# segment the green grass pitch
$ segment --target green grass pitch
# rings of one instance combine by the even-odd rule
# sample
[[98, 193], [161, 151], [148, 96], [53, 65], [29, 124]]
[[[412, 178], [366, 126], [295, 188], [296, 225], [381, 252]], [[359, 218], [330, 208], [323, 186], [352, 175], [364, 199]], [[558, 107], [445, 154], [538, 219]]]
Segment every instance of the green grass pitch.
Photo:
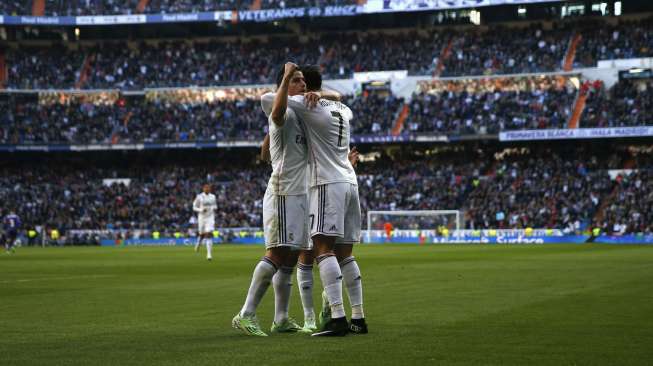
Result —
[[[365, 305], [370, 334], [320, 340], [303, 335], [275, 335], [265, 338], [248, 337], [230, 327], [230, 320], [243, 303], [253, 267], [263, 252], [262, 246], [217, 246], [211, 264], [189, 247], [62, 248], [20, 248], [15, 255], [0, 255], [0, 365], [346, 365], [419, 365], [430, 364], [465, 365], [644, 365], [653, 363], [653, 247], [593, 245], [497, 246], [475, 246], [361, 245], [355, 251], [363, 273]], [[268, 330], [273, 316], [273, 294], [270, 288], [258, 312], [263, 326]], [[290, 315], [303, 321], [298, 292], [294, 288]], [[320, 286], [316, 269], [316, 305]]]

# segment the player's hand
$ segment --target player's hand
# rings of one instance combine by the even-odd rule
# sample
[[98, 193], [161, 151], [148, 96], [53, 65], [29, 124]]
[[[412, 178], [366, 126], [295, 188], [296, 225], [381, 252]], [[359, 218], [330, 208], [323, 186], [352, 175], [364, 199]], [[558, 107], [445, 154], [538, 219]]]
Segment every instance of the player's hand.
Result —
[[353, 147], [350, 151], [348, 157], [348, 158], [350, 162], [353, 167], [356, 167], [357, 163], [359, 159], [359, 152], [358, 152], [356, 147]]
[[307, 108], [312, 109], [316, 107], [318, 102], [322, 95], [318, 92], [306, 92], [304, 96], [305, 100], [305, 104]]
[[294, 73], [296, 71], [300, 68], [299, 67], [297, 64], [291, 62], [287, 62], [285, 65], [284, 70], [284, 77], [291, 77]]

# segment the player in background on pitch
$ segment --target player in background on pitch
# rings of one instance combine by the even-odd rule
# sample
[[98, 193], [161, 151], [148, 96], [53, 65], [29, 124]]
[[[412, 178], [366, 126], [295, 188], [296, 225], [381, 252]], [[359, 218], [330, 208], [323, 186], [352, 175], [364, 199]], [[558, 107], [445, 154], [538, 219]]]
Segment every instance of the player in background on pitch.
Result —
[[21, 224], [22, 224], [19, 216], [12, 211], [10, 211], [9, 214], [4, 217], [3, 222], [3, 226], [5, 234], [4, 243], [6, 253], [14, 253], [15, 249], [14, 245], [16, 241]]
[[212, 261], [212, 247], [213, 243], [212, 238], [213, 231], [215, 230], [215, 211], [217, 208], [217, 203], [215, 195], [211, 193], [211, 186], [208, 184], [204, 184], [202, 193], [201, 193], [196, 196], [193, 202], [193, 211], [197, 213], [198, 217], [198, 237], [195, 246], [195, 251], [198, 252], [202, 242], [204, 242], [207, 250], [207, 260]]

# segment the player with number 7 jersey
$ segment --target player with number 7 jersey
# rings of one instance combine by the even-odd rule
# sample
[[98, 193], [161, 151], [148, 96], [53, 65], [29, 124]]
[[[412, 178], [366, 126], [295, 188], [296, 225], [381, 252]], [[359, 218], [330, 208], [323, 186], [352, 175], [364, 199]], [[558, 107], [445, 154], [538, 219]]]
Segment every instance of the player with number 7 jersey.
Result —
[[[309, 108], [302, 94], [288, 98], [288, 107], [294, 111], [297, 119], [306, 132], [309, 163], [309, 215], [310, 235], [313, 240], [315, 253], [325, 294], [330, 307], [331, 319], [323, 325], [321, 331], [313, 334], [315, 336], [339, 336], [347, 334], [351, 330], [357, 333], [367, 333], [367, 328], [362, 310], [362, 290], [359, 271], [354, 259], [351, 255], [354, 244], [360, 241], [361, 215], [357, 181], [355, 172], [348, 158], [350, 150], [350, 121], [354, 118], [350, 108], [340, 102], [320, 99], [314, 107]], [[352, 304], [352, 323], [348, 324], [345, 315], [342, 292], [342, 283], [345, 265], [351, 264], [356, 267], [356, 274], [347, 284]], [[352, 293], [358, 294], [352, 298]]]

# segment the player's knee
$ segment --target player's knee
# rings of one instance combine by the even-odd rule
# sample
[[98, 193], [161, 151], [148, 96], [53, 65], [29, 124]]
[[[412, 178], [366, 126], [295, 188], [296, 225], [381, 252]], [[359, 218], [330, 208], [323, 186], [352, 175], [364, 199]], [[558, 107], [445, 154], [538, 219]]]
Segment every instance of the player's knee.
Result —
[[334, 252], [339, 262], [343, 260], [352, 256], [353, 249], [353, 245], [351, 244], [342, 244], [336, 246]]
[[302, 250], [299, 255], [298, 262], [307, 265], [312, 265], [315, 257], [313, 251], [314, 250]]
[[335, 241], [335, 237], [330, 237], [322, 235], [315, 235], [313, 238], [314, 245], [315, 255], [318, 256], [331, 253], [332, 254], [334, 253]]
[[274, 263], [277, 267], [278, 268], [285, 264], [285, 262], [287, 254], [287, 248], [281, 247], [274, 247], [276, 248], [271, 248], [267, 250], [265, 256]]

